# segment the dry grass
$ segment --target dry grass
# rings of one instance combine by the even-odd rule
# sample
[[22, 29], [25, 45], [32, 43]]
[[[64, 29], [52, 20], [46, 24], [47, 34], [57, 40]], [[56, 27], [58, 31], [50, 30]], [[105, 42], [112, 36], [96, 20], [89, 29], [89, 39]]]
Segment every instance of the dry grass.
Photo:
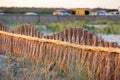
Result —
[[[5, 80], [93, 80], [93, 74], [89, 73], [88, 72], [87, 66], [82, 64], [80, 61], [76, 66], [74, 64], [70, 64], [69, 69], [67, 71], [62, 69], [56, 62], [51, 62], [48, 64], [43, 64], [45, 63], [41, 64], [39, 62], [39, 64], [32, 62], [29, 61], [25, 56], [26, 55], [24, 55], [20, 57], [13, 57], [13, 55], [9, 53], [8, 53], [4, 55], [5, 57], [3, 58], [3, 62], [6, 63], [6, 68], [5, 75], [3, 76]], [[15, 68], [16, 70], [18, 72], [15, 72]], [[17, 70], [16, 68], [17, 66]]]

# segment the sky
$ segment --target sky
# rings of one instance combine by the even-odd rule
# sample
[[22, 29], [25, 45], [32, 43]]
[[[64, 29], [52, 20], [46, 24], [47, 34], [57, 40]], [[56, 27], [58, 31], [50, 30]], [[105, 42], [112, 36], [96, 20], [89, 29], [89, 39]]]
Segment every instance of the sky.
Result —
[[120, 0], [0, 0], [0, 7], [40, 7], [55, 8], [62, 8], [60, 7], [65, 8], [95, 8], [99, 7], [104, 8], [108, 8], [117, 9], [118, 7], [119, 5], [120, 7]]

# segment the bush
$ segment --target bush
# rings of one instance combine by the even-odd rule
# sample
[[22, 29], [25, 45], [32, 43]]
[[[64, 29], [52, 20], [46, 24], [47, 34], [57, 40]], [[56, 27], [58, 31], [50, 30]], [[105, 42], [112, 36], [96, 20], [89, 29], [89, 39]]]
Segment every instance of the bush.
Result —
[[[73, 27], [81, 27], [87, 29], [92, 32], [99, 34], [120, 34], [120, 21], [96, 21], [92, 22], [84, 21], [68, 21], [64, 22], [58, 22], [44, 23], [40, 24], [42, 23], [29, 23], [32, 25], [40, 31], [42, 32], [51, 33], [62, 31], [66, 28]], [[12, 30], [19, 27], [21, 23], [9, 24], [7, 22], [7, 26], [11, 26], [10, 27]], [[48, 30], [44, 31], [43, 26], [43, 25], [47, 27], [45, 28]], [[99, 25], [99, 27], [96, 27], [93, 25]], [[86, 26], [88, 25], [92, 25], [94, 26]], [[103, 26], [104, 25], [106, 26]]]

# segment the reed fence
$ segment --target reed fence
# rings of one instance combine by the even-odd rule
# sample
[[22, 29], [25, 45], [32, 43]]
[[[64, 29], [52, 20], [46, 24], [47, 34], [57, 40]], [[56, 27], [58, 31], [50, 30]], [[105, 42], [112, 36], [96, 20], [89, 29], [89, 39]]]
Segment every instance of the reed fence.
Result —
[[[66, 29], [65, 31], [49, 36], [45, 36], [41, 34], [41, 33], [30, 27], [26, 29], [26, 27], [18, 28], [17, 30], [13, 31], [11, 31], [7, 28], [5, 28], [6, 26], [3, 27], [3, 23], [0, 29], [0, 51], [5, 52], [9, 52], [18, 57], [23, 55], [27, 56], [28, 59], [36, 63], [45, 63], [47, 64], [52, 61], [54, 62], [55, 61], [59, 66], [65, 70], [68, 70], [70, 66], [74, 65], [75, 67], [81, 60], [83, 63], [87, 63], [88, 68], [88, 72], [89, 74], [89, 70], [95, 69], [94, 72], [94, 79], [97, 80], [120, 80], [120, 50], [117, 45], [116, 43], [111, 43], [98, 38], [97, 36], [83, 29], [75, 28]], [[35, 32], [30, 32], [33, 30]], [[68, 31], [68, 32], [66, 31], [67, 29]], [[53, 36], [55, 37], [50, 37]], [[92, 36], [94, 37], [89, 37]]]

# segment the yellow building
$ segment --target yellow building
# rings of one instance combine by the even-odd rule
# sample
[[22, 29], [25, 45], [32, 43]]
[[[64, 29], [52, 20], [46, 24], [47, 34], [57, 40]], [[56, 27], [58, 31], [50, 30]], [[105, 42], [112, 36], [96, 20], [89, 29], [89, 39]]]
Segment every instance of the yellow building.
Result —
[[89, 10], [79, 9], [72, 9], [71, 11], [73, 15], [89, 15], [90, 11], [89, 13]]

